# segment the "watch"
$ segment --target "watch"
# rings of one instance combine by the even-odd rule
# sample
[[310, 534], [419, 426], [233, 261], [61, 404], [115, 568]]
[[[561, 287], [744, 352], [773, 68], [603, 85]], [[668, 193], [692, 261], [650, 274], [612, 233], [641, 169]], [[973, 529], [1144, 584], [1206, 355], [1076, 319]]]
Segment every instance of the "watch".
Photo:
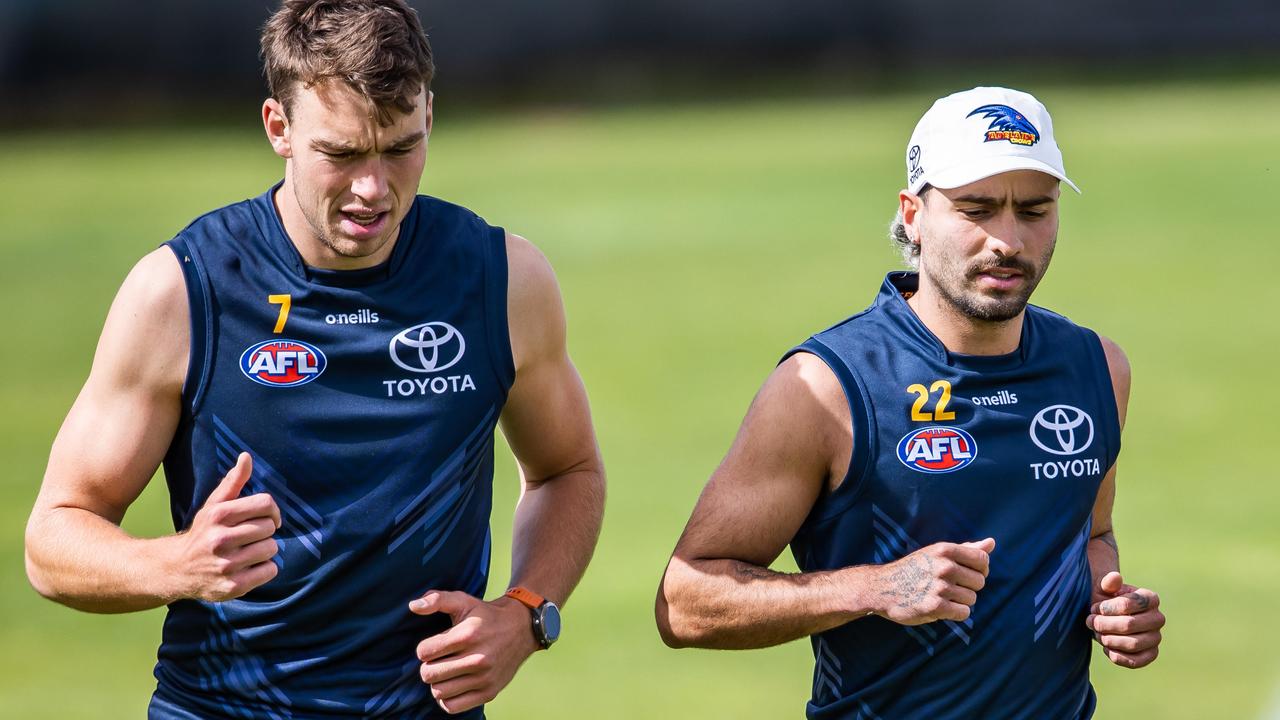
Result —
[[559, 638], [561, 627], [561, 617], [559, 609], [554, 602], [545, 599], [527, 588], [517, 586], [508, 590], [504, 595], [516, 600], [529, 608], [532, 614], [532, 627], [534, 636], [542, 649], [547, 649]]

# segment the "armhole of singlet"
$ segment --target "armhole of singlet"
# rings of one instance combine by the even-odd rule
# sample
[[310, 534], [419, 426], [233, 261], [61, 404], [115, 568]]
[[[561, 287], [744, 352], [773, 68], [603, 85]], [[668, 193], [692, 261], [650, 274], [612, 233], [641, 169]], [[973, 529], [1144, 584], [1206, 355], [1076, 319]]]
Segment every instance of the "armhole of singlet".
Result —
[[190, 346], [188, 367], [182, 390], [183, 401], [194, 415], [203, 396], [211, 366], [210, 355], [212, 351], [210, 306], [207, 284], [196, 255], [185, 240], [180, 237], [165, 243], [175, 255], [181, 267], [185, 283], [190, 319]]
[[[1099, 400], [1105, 416], [1110, 437], [1114, 439], [1114, 445], [1108, 443], [1112, 465], [1118, 459], [1122, 440], [1122, 434], [1120, 426], [1114, 386], [1106, 356], [1101, 339], [1092, 329], [1083, 328], [1090, 354], [1094, 359], [1094, 365], [1102, 376], [1097, 386], [1103, 389], [1102, 396]], [[1110, 464], [1104, 471], [1110, 469]]]
[[852, 428], [852, 449], [847, 471], [839, 486], [832, 492], [820, 497], [805, 522], [805, 527], [831, 519], [847, 510], [860, 495], [873, 454], [870, 447], [871, 438], [875, 436], [869, 402], [860, 383], [849, 368], [832, 350], [815, 338], [811, 339], [791, 350], [783, 357], [783, 361], [795, 354], [803, 352], [816, 356], [826, 364], [836, 376], [843, 390], [849, 409]]
[[508, 300], [509, 269], [506, 248], [506, 233], [502, 227], [490, 227], [485, 243], [485, 276], [484, 280], [485, 322], [489, 344], [489, 354], [492, 369], [502, 388], [504, 397], [514, 382], [515, 370], [511, 344], [507, 306]]

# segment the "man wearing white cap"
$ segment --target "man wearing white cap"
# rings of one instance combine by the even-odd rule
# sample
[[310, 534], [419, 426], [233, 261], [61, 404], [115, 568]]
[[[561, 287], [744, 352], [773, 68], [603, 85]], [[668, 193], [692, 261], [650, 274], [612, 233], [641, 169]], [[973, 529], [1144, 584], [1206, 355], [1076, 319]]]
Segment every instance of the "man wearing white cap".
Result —
[[[663, 578], [657, 601], [658, 627], [668, 645], [722, 648], [764, 647], [811, 635], [816, 663], [809, 718], [983, 717], [1089, 718], [1097, 702], [1087, 674], [1094, 637], [1110, 662], [1135, 669], [1155, 660], [1164, 622], [1156, 592], [1123, 583], [1111, 520], [1115, 471], [1131, 376], [1124, 354], [1113, 342], [1027, 301], [1049, 266], [1057, 236], [1059, 183], [1069, 184], [1046, 108], [1029, 94], [1001, 88], [977, 88], [940, 99], [922, 117], [906, 148], [907, 179], [891, 234], [916, 272], [889, 273], [872, 307], [808, 339], [786, 355], [755, 399], [734, 444], [702, 494]], [[767, 568], [788, 543], [802, 572], [781, 574]]]

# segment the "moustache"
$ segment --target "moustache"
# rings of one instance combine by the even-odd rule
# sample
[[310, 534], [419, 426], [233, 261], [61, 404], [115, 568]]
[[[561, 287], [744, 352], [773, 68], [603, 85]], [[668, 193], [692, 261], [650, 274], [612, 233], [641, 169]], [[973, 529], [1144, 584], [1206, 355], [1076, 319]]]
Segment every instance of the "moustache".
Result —
[[1007, 258], [1003, 258], [995, 262], [985, 262], [978, 266], [971, 268], [968, 274], [970, 278], [995, 270], [1013, 271], [1029, 277], [1034, 277], [1035, 273], [1035, 269], [1032, 264], [1016, 257], [1011, 257]]

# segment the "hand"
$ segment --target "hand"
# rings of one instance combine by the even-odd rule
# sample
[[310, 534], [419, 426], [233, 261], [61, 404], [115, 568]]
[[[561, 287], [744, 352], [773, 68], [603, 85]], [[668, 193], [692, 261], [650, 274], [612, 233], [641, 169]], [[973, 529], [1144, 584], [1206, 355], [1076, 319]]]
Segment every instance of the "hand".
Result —
[[492, 700], [508, 684], [523, 661], [540, 647], [533, 636], [531, 614], [526, 606], [510, 598], [504, 597], [488, 602], [462, 592], [430, 591], [410, 604], [410, 611], [420, 615], [447, 613], [454, 625], [448, 630], [423, 640], [417, 647], [417, 657], [421, 660], [420, 675], [423, 681], [431, 685], [431, 692], [440, 707], [451, 714], [474, 708]]
[[1146, 666], [1156, 659], [1162, 637], [1160, 630], [1165, 624], [1165, 616], [1158, 609], [1160, 601], [1158, 594], [1151, 590], [1124, 584], [1120, 572], [1109, 572], [1100, 581], [1094, 592], [1094, 601], [1085, 625], [1094, 633], [1109, 660], [1118, 666], [1135, 669]]
[[278, 545], [272, 536], [281, 525], [281, 512], [270, 495], [263, 493], [238, 498], [252, 472], [252, 461], [249, 453], [240, 453], [235, 465], [212, 492], [186, 532], [176, 536], [181, 542], [178, 568], [189, 586], [183, 596], [209, 601], [223, 601], [239, 597], [277, 576], [278, 566], [271, 560], [278, 553]]
[[958, 544], [942, 542], [924, 547], [896, 561], [879, 567], [874, 587], [879, 589], [880, 601], [875, 613], [901, 625], [917, 625], [942, 620], [965, 621], [977, 599], [977, 592], [983, 588], [989, 571], [989, 554], [995, 549], [995, 539], [988, 538], [981, 541]]

